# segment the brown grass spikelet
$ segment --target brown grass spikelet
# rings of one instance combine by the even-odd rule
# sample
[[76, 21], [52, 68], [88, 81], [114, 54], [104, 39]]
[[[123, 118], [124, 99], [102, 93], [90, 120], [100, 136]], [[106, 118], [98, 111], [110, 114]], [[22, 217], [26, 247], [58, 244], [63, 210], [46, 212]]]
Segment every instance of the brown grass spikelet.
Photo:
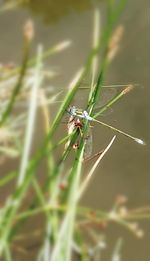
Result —
[[120, 46], [119, 44], [124, 32], [124, 28], [123, 25], [119, 25], [114, 32], [111, 38], [108, 48], [108, 60], [111, 61], [113, 59], [117, 52]]
[[23, 33], [25, 40], [29, 42], [33, 39], [34, 35], [34, 25], [32, 20], [30, 19], [28, 19], [25, 24], [24, 26]]
[[134, 87], [134, 85], [133, 84], [129, 84], [122, 92], [123, 96], [124, 95], [130, 92]]

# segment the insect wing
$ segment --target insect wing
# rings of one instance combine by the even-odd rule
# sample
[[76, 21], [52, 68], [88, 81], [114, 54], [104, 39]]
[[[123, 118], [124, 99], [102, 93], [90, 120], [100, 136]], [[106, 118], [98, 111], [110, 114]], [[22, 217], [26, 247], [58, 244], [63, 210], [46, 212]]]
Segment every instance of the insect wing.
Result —
[[99, 108], [104, 106], [116, 95], [117, 91], [117, 89], [115, 88], [104, 88], [103, 87], [102, 92], [100, 96], [100, 99], [98, 103], [98, 106]]
[[92, 154], [93, 139], [92, 134], [91, 128], [89, 127], [85, 140], [85, 146], [84, 155], [84, 159], [88, 159]]

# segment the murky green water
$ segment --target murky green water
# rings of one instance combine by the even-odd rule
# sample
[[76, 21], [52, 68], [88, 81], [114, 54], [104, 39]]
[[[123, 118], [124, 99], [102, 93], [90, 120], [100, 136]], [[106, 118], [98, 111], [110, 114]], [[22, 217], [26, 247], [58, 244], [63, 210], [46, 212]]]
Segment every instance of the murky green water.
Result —
[[[150, 150], [150, 88], [149, 71], [150, 57], [149, 53], [150, 39], [150, 18], [149, 14], [150, 6], [150, 1], [131, 0], [128, 4], [121, 19], [121, 23], [125, 26], [125, 32], [119, 53], [111, 65], [108, 72], [106, 82], [109, 84], [139, 83], [138, 87], [113, 107], [113, 112], [102, 119], [104, 121], [146, 141], [147, 145], [143, 147], [124, 137], [117, 135], [117, 139], [110, 151], [104, 159], [83, 199], [84, 204], [99, 208], [110, 209], [119, 193], [128, 196], [128, 206], [132, 208], [150, 204], [150, 160], [149, 162]], [[70, 39], [73, 45], [67, 50], [62, 53], [51, 58], [46, 64], [60, 73], [52, 83], [59, 88], [66, 86], [80, 66], [84, 63], [90, 48], [92, 40], [93, 6], [89, 1], [50, 1], [40, 1], [36, 0], [23, 8], [8, 11], [0, 15], [0, 33], [1, 37], [0, 48], [0, 62], [4, 63], [11, 61], [19, 63], [21, 56], [22, 39], [21, 38], [22, 26], [27, 17], [32, 17], [35, 22], [36, 30], [35, 40], [33, 50], [37, 45], [37, 43], [42, 43], [45, 49], [65, 39]], [[108, 229], [107, 237], [108, 247], [104, 252], [103, 261], [109, 260], [117, 239], [121, 237], [124, 239], [122, 251], [122, 261], [139, 261], [146, 261], [150, 260], [150, 251], [149, 247], [150, 237], [150, 221], [141, 223], [145, 231], [145, 235], [143, 239], [137, 239], [130, 233], [121, 227], [117, 226], [113, 226]], [[94, 143], [94, 152], [98, 151], [105, 146], [112, 136], [112, 132], [100, 126], [96, 126], [93, 133]], [[103, 3], [99, 3], [100, 6], [103, 13]]]

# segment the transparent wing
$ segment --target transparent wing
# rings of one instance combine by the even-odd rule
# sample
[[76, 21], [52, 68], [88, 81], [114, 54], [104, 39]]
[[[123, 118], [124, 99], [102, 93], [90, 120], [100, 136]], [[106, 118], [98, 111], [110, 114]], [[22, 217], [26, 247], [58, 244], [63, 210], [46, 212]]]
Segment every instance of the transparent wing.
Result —
[[115, 88], [103, 88], [101, 94], [100, 93], [100, 98], [97, 104], [97, 107], [95, 108], [99, 108], [102, 107], [108, 103], [116, 94], [117, 93], [117, 89]]
[[85, 146], [84, 155], [84, 159], [85, 159], [89, 158], [92, 154], [93, 141], [92, 132], [91, 128], [89, 127], [87, 134], [85, 138]]
[[[102, 89], [100, 96], [99, 101], [98, 101], [95, 109], [99, 109], [108, 103], [117, 93], [117, 89], [114, 84], [114, 87], [104, 86]], [[81, 86], [80, 91], [85, 93], [84, 94], [84, 95], [79, 94], [78, 99], [78, 103], [81, 99], [84, 100], [89, 91], [89, 85], [83, 85], [85, 86]], [[110, 113], [111, 112], [112, 112], [111, 108], [109, 109], [108, 109], [106, 113], [105, 114], [105, 115]]]

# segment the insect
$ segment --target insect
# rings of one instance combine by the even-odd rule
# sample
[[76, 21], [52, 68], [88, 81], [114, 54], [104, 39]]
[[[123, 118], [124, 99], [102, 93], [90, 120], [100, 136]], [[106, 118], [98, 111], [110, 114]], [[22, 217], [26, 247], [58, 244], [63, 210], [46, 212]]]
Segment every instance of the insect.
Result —
[[98, 123], [119, 133], [129, 138], [134, 140], [136, 142], [142, 145], [145, 145], [145, 142], [144, 141], [129, 134], [127, 134], [127, 133], [112, 126], [108, 124], [98, 120], [93, 117], [90, 116], [86, 110], [80, 110], [76, 109], [76, 107], [75, 106], [71, 106], [68, 111], [69, 114], [73, 117], [77, 117], [81, 119], [84, 119], [91, 122], [91, 121], [94, 122]]
[[[73, 106], [69, 108], [67, 112], [71, 115], [70, 116], [67, 125], [68, 135], [70, 136], [76, 128], [77, 129], [80, 131], [80, 136], [75, 144], [73, 144], [73, 149], [76, 150], [79, 148], [80, 140], [80, 138], [83, 134], [82, 130], [84, 125], [83, 118], [81, 117], [78, 117], [78, 114], [76, 112], [76, 108], [77, 107]], [[92, 153], [92, 145], [93, 141], [92, 136], [92, 132], [90, 126], [89, 127], [85, 136], [85, 146], [84, 155], [84, 159], [86, 159], [90, 157]], [[68, 140], [65, 147], [67, 147], [70, 143], [70, 139], [68, 139]], [[79, 115], [81, 116], [81, 114]]]

